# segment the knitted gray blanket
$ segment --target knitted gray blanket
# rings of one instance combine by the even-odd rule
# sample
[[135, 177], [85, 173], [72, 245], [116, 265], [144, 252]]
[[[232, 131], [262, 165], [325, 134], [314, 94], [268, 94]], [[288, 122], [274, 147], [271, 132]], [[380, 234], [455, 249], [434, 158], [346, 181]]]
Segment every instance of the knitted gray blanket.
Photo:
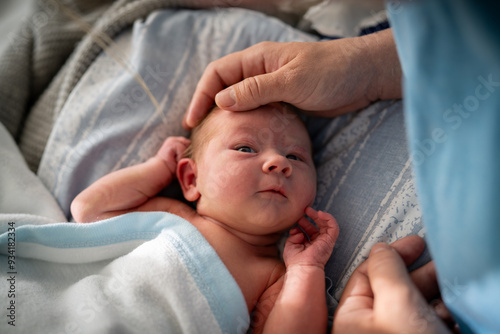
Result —
[[[41, 0], [36, 2], [29, 20], [26, 20], [19, 31], [9, 39], [9, 44], [0, 58], [0, 120], [16, 140], [31, 169], [36, 171], [46, 143], [55, 120], [69, 94], [85, 71], [102, 49], [94, 37], [99, 35], [114, 36], [137, 19], [145, 16], [155, 9], [176, 5], [170, 0], [144, 0], [140, 1], [124, 0], [115, 2], [111, 0], [75, 0], [67, 1]], [[79, 23], [83, 23], [92, 28], [93, 34], [87, 34]], [[77, 23], [71, 14], [75, 15], [82, 21]]]
[[287, 13], [283, 6], [286, 1], [275, 1], [269, 4], [264, 1], [230, 0], [116, 0], [34, 0], [31, 14], [26, 18], [18, 31], [8, 37], [8, 45], [0, 56], [0, 121], [16, 140], [31, 170], [36, 172], [45, 146], [55, 120], [73, 88], [95, 58], [113, 38], [136, 20], [145, 17], [154, 10], [162, 8], [189, 7], [193, 8], [237, 6], [253, 8], [289, 20], [293, 20], [293, 14]]

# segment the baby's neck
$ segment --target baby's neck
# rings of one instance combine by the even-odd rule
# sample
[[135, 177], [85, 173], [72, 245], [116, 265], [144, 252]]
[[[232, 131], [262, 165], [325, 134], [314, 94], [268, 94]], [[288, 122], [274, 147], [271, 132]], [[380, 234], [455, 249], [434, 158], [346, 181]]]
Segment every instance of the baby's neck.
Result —
[[200, 216], [204, 219], [224, 229], [229, 233], [236, 237], [250, 246], [265, 249], [270, 248], [277, 249], [277, 244], [283, 234], [281, 233], [275, 233], [264, 235], [256, 235], [243, 232], [230, 227], [225, 224], [218, 221], [210, 217], [206, 216]]

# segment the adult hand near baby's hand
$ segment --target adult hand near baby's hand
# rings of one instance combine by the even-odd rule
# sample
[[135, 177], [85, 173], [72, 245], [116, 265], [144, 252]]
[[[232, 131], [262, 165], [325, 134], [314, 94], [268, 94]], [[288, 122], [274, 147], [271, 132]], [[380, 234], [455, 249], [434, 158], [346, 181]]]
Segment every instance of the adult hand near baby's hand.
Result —
[[425, 247], [423, 240], [415, 236], [410, 236], [397, 241], [390, 246], [385, 244], [378, 244], [373, 247], [367, 260], [357, 268], [349, 280], [344, 290], [334, 317], [332, 333], [449, 333], [448, 329], [440, 316], [451, 320], [442, 303], [438, 314], [427, 301], [436, 297], [439, 293], [434, 266], [431, 262], [409, 274], [406, 267], [417, 259]]
[[199, 82], [183, 122], [185, 128], [189, 129], [195, 126], [208, 112], [215, 100], [219, 107], [233, 111], [250, 110], [269, 103], [283, 101], [319, 116], [329, 117], [360, 109], [375, 100], [397, 98], [401, 97], [401, 70], [391, 29], [360, 37], [341, 39], [325, 42], [293, 43], [262, 42], [242, 51], [228, 55], [209, 64]]
[[179, 161], [190, 144], [191, 142], [189, 139], [181, 136], [176, 137], [168, 137], [164, 142], [161, 147], [158, 151], [156, 155], [159, 158], [164, 161], [172, 175], [176, 176], [177, 165]]
[[294, 228], [290, 230], [290, 235], [286, 242], [283, 256], [286, 267], [289, 268], [296, 265], [303, 266], [319, 266], [322, 270], [330, 257], [339, 234], [339, 228], [337, 222], [330, 214], [307, 207], [305, 213], [314, 220], [318, 227], [316, 227], [303, 216], [298, 222], [299, 225], [307, 235], [307, 236], [298, 228]]

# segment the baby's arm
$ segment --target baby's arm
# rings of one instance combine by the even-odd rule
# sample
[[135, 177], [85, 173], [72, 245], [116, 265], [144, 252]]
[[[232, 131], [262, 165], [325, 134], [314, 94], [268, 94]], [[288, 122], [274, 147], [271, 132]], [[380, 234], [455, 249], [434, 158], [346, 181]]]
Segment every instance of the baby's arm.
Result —
[[[323, 212], [318, 212], [308, 206], [305, 213], [314, 220], [318, 226], [319, 230], [304, 217], [299, 221], [299, 225], [309, 236], [310, 240], [297, 228], [292, 229], [286, 243], [283, 255], [286, 267], [286, 272], [284, 278], [274, 284], [281, 286], [281, 290], [275, 299], [274, 305], [268, 316], [263, 328], [263, 332], [278, 333], [325, 333], [327, 326], [327, 311], [325, 293], [325, 276], [324, 267], [330, 256], [338, 236], [339, 230], [336, 221], [330, 214]], [[276, 292], [272, 285], [264, 294], [263, 297], [272, 299]], [[258, 313], [259, 306], [255, 309]]]
[[168, 137], [156, 155], [143, 163], [113, 172], [101, 178], [87, 188], [74, 199], [71, 205], [71, 211], [74, 218], [77, 222], [90, 222], [115, 216], [132, 211], [168, 211], [166, 207], [171, 203], [166, 198], [154, 197], [175, 178], [177, 163], [190, 142], [186, 137]]

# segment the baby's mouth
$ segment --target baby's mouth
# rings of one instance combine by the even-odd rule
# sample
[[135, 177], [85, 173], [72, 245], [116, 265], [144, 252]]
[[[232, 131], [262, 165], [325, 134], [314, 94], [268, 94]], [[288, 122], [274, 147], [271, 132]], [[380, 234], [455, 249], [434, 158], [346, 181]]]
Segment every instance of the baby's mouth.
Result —
[[275, 194], [280, 195], [285, 198], [286, 198], [288, 197], [284, 194], [283, 190], [279, 189], [269, 189], [267, 190], [262, 191], [260, 192], [267, 193], [271, 193]]

